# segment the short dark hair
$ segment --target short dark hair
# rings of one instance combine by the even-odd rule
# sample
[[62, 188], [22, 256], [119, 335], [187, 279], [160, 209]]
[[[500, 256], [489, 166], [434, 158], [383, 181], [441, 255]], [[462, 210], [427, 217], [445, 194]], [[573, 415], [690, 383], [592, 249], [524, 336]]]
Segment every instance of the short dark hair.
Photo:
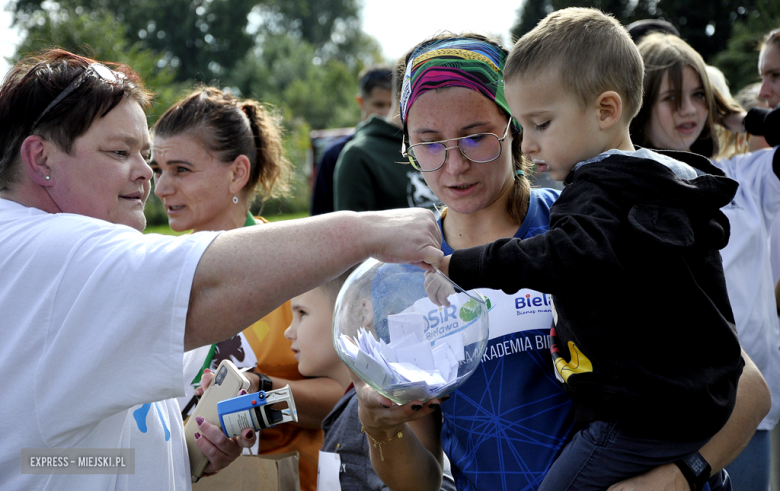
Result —
[[633, 41], [637, 44], [647, 35], [654, 32], [658, 32], [675, 36], [680, 37], [680, 34], [676, 27], [667, 21], [659, 19], [642, 19], [629, 24], [626, 28]]
[[33, 129], [33, 125], [48, 105], [95, 61], [60, 49], [52, 49], [25, 58], [12, 67], [6, 76], [0, 89], [0, 190], [5, 190], [17, 180], [21, 146], [28, 136], [35, 134], [52, 141], [63, 151], [70, 154], [75, 139], [86, 133], [96, 119], [104, 117], [126, 97], [136, 102], [145, 110], [150, 106], [151, 94], [144, 88], [141, 78], [129, 66], [103, 62], [115, 71], [124, 75], [123, 84], [104, 83], [97, 77], [87, 77], [72, 93], [49, 110]]
[[373, 65], [362, 70], [358, 77], [360, 93], [362, 97], [369, 97], [375, 88], [379, 88], [392, 91], [392, 70], [389, 66], [383, 65]]

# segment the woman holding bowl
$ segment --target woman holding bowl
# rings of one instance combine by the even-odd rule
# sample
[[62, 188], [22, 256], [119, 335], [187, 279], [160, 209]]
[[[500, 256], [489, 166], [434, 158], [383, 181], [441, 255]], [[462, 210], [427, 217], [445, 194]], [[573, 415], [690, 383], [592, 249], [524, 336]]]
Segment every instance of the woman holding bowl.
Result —
[[[397, 406], [359, 381], [360, 416], [366, 431], [382, 450], [371, 447], [372, 462], [380, 478], [394, 490], [438, 489], [443, 451], [448, 455], [459, 490], [537, 489], [550, 466], [574, 432], [571, 402], [554, 376], [548, 339], [553, 319], [549, 301], [543, 293], [525, 289], [509, 296], [498, 290], [480, 290], [491, 301], [489, 343], [480, 365], [469, 380], [446, 398]], [[409, 52], [399, 73], [403, 73], [401, 113], [405, 134], [405, 151], [413, 165], [422, 171], [428, 185], [447, 207], [440, 222], [445, 256], [458, 249], [479, 246], [506, 237], [528, 238], [548, 230], [550, 207], [559, 193], [549, 189], [531, 189], [527, 180], [530, 164], [521, 156], [521, 129], [512, 118], [503, 95], [502, 70], [508, 52], [494, 41], [475, 34], [458, 36], [442, 35], [419, 44]], [[733, 456], [733, 450], [746, 442], [766, 410], [769, 393], [751, 362], [741, 377], [739, 403], [728, 425], [700, 451], [717, 472]], [[618, 485], [613, 489], [670, 489], [688, 483], [676, 465], [669, 464]]]

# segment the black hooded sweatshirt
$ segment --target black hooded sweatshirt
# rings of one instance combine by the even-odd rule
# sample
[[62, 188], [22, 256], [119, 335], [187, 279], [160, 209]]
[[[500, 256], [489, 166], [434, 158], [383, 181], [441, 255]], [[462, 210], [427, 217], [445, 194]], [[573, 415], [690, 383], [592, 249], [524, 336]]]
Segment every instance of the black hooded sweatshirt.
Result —
[[711, 437], [726, 423], [735, 403], [737, 382], [744, 365], [728, 297], [720, 252], [729, 240], [729, 221], [719, 209], [730, 202], [739, 186], [703, 157], [683, 152], [660, 152], [705, 172], [692, 180], [681, 180], [667, 167], [655, 161], [617, 154], [573, 170], [565, 180], [566, 186], [551, 209], [550, 231], [526, 240], [503, 239], [487, 245], [455, 251], [449, 265], [449, 276], [464, 289], [487, 287], [513, 293], [524, 287], [552, 294], [555, 316], [553, 356], [557, 378], [562, 379], [574, 402], [578, 422], [615, 421], [629, 435], [672, 441], [696, 441]]

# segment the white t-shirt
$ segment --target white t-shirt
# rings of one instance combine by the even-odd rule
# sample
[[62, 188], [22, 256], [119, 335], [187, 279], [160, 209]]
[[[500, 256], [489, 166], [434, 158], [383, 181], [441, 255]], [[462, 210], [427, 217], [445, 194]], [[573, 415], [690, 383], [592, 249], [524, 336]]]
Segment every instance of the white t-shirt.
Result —
[[728, 218], [731, 226], [731, 233], [728, 245], [721, 251], [729, 295], [741, 344], [760, 370], [770, 388], [772, 399], [771, 410], [758, 427], [762, 430], [771, 430], [780, 418], [780, 329], [778, 325], [769, 247], [769, 236], [772, 226], [780, 211], [780, 181], [773, 171], [772, 165], [775, 149], [765, 149], [731, 158], [712, 162], [740, 184], [733, 202], [722, 209]]
[[[191, 490], [189, 466], [178, 404], [170, 399], [183, 394], [185, 385], [203, 361], [205, 350], [183, 354], [184, 327], [194, 273], [201, 256], [217, 233], [172, 237], [142, 234], [130, 228], [78, 215], [50, 214], [0, 198], [0, 333], [0, 395], [4, 405], [0, 422], [0, 490]], [[43, 449], [58, 448], [135, 449], [135, 474], [21, 475], [20, 449]]]

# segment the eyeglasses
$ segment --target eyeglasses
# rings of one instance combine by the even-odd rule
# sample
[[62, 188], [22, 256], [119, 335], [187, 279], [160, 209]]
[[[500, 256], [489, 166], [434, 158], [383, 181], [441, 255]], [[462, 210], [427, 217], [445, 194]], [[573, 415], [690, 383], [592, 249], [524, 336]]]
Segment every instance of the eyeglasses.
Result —
[[[436, 171], [446, 163], [449, 149], [457, 148], [464, 157], [476, 163], [486, 163], [496, 160], [501, 155], [502, 149], [501, 143], [507, 138], [512, 121], [510, 117], [503, 136], [499, 137], [492, 133], [480, 133], [462, 137], [432, 142], [424, 142], [412, 145], [403, 153], [414, 168], [422, 172], [429, 172]], [[456, 145], [448, 147], [444, 144], [451, 141], [457, 141]]]
[[43, 111], [33, 123], [30, 131], [34, 130], [43, 117], [53, 108], [79, 87], [85, 81], [88, 76], [93, 75], [111, 84], [122, 84], [125, 77], [122, 73], [114, 71], [104, 65], [97, 63], [91, 64], [58, 95]]

